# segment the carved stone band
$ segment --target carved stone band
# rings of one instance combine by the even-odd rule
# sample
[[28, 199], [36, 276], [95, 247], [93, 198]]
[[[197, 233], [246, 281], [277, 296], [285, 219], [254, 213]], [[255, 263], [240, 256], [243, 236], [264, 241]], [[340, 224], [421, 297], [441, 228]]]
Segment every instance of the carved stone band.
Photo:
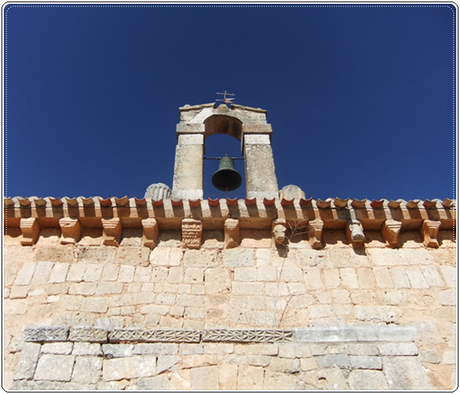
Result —
[[151, 342], [184, 342], [195, 343], [200, 342], [201, 332], [196, 330], [154, 329], [150, 330], [134, 329], [116, 329], [109, 333], [109, 341], [112, 342], [128, 341]]
[[247, 329], [211, 329], [204, 331], [202, 340], [205, 342], [258, 342], [269, 343], [281, 341], [292, 341], [293, 330]]
[[46, 342], [67, 341], [69, 331], [69, 327], [59, 326], [52, 326], [48, 327], [44, 326], [45, 327], [27, 327], [24, 332], [24, 341], [29, 342]]

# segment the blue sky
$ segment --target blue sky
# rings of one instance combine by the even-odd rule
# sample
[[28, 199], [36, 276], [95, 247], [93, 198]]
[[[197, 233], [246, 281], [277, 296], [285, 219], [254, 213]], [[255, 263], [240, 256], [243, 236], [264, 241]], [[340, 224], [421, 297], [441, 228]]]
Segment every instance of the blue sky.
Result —
[[[294, 183], [304, 190], [307, 198], [412, 199], [453, 198], [455, 157], [456, 8], [451, 4], [335, 5], [331, 4], [286, 6], [250, 5], [114, 5], [104, 4], [30, 5], [9, 3], [3, 8], [4, 46], [4, 194], [8, 196], [62, 196], [142, 197], [149, 184], [162, 182], [172, 187], [177, 125], [180, 106], [214, 102], [221, 91], [228, 90], [236, 95], [235, 103], [268, 110], [267, 120], [273, 127], [272, 144], [279, 187]], [[206, 156], [240, 155], [238, 140], [219, 134], [206, 140]], [[205, 161], [204, 197], [226, 197], [212, 186], [210, 180], [218, 162]], [[230, 196], [245, 197], [244, 185]], [[241, 160], [237, 164], [243, 173]]]

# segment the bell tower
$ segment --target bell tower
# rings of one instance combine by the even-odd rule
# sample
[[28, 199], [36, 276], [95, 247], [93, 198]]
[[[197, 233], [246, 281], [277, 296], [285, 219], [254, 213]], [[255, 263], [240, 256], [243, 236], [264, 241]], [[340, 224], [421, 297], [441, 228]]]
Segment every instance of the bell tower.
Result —
[[216, 107], [215, 103], [199, 105], [179, 107], [180, 121], [176, 130], [177, 140], [172, 195], [172, 199], [203, 199], [203, 157], [206, 138], [216, 134], [227, 134], [241, 141], [241, 151], [245, 160], [246, 193], [248, 198], [278, 198], [279, 194], [271, 145], [272, 128], [266, 121], [267, 110], [231, 104], [230, 108], [223, 104]]

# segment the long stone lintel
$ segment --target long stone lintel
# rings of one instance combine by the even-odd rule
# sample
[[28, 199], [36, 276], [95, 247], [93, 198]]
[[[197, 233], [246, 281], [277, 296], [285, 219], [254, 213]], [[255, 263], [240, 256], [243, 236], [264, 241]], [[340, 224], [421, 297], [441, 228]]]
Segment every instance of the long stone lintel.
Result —
[[116, 329], [109, 331], [101, 328], [87, 327], [71, 327], [69, 336], [69, 327], [57, 326], [54, 327], [26, 327], [24, 341], [29, 342], [62, 342], [66, 341], [77, 342], [82, 341], [103, 343], [107, 341], [111, 343], [130, 342], [172, 342], [181, 343], [218, 342], [259, 343], [292, 342], [327, 343], [338, 342], [411, 342], [415, 341], [417, 331], [415, 327], [406, 326], [384, 327], [379, 326], [373, 327], [356, 327], [352, 326], [344, 327], [277, 329], [212, 329], [198, 330], [176, 329]]

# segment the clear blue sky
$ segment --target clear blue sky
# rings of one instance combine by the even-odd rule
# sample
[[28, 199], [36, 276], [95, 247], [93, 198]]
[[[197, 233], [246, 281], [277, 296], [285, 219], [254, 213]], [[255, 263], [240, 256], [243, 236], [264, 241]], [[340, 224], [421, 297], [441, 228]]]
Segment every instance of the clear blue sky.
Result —
[[[217, 92], [227, 90], [237, 95], [234, 103], [266, 109], [273, 132], [272, 144], [279, 187], [294, 183], [304, 190], [307, 198], [412, 199], [453, 198], [455, 161], [456, 9], [453, 5], [435, 3], [431, 5], [345, 5], [261, 6], [223, 5], [219, 6], [97, 5], [41, 5], [9, 4], [3, 10], [5, 75], [4, 194], [8, 196], [62, 196], [142, 197], [149, 184], [162, 182], [172, 186], [176, 138], [175, 132], [180, 106], [215, 102]], [[239, 141], [226, 136], [213, 136], [207, 140], [207, 156], [238, 155]], [[205, 160], [205, 197], [224, 197], [209, 181], [218, 163]], [[243, 186], [231, 196], [246, 197]]]

